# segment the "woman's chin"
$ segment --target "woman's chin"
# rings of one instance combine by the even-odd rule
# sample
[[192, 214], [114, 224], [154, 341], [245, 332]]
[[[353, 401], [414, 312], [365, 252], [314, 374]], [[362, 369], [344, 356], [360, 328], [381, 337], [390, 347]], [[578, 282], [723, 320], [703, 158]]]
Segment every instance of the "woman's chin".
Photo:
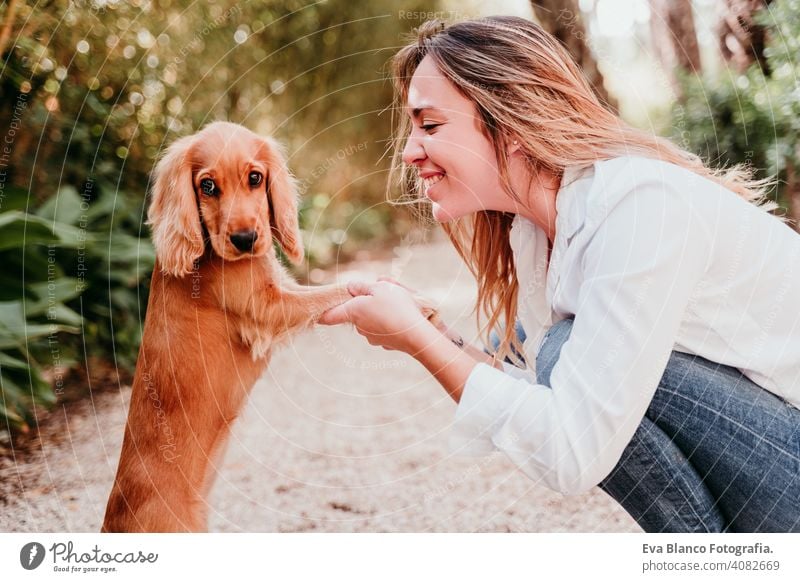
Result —
[[438, 203], [432, 202], [431, 208], [433, 217], [436, 221], [440, 223], [444, 223], [452, 221], [456, 217], [454, 217]]

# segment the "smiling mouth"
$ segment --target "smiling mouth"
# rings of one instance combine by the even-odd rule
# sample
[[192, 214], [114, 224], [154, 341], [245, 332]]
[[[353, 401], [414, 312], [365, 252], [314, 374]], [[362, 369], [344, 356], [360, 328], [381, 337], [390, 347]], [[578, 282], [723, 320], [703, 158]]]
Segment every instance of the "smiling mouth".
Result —
[[423, 184], [426, 191], [439, 182], [444, 178], [444, 174], [437, 174], [423, 179]]

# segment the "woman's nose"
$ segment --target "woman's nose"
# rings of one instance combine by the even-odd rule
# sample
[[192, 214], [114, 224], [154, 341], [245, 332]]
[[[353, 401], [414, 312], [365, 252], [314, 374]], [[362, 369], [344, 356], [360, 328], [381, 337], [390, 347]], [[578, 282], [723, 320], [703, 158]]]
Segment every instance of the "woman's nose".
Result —
[[421, 144], [420, 140], [412, 134], [407, 139], [402, 155], [403, 162], [407, 165], [412, 165], [419, 164], [426, 156], [425, 151]]

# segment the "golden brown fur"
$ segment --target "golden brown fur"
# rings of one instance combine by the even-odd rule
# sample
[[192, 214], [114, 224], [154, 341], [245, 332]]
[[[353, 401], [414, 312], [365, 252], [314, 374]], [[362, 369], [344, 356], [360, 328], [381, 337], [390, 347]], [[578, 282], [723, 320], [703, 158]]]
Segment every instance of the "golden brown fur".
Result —
[[[303, 259], [293, 184], [276, 144], [232, 123], [216, 122], [192, 136], [175, 141], [157, 166], [149, 216], [157, 257], [118, 470], [101, 531], [205, 531], [208, 511], [206, 502], [229, 431], [253, 385], [267, 365], [272, 348], [291, 333], [310, 326], [321, 313], [351, 297], [340, 285], [312, 288], [297, 285], [274, 256], [273, 235], [289, 259], [296, 263]], [[232, 243], [231, 234], [254, 231], [257, 235], [251, 250], [241, 251]], [[218, 187], [218, 195], [206, 195], [202, 180], [211, 178]], [[260, 187], [249, 182], [254, 173], [263, 175]]]

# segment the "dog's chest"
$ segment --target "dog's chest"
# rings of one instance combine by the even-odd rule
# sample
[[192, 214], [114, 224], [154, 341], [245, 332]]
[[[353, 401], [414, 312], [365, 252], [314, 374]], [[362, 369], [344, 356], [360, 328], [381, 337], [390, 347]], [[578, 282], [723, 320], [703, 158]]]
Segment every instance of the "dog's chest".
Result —
[[254, 362], [268, 357], [274, 340], [274, 335], [255, 323], [242, 320], [239, 324], [239, 335], [242, 343], [249, 351]]

